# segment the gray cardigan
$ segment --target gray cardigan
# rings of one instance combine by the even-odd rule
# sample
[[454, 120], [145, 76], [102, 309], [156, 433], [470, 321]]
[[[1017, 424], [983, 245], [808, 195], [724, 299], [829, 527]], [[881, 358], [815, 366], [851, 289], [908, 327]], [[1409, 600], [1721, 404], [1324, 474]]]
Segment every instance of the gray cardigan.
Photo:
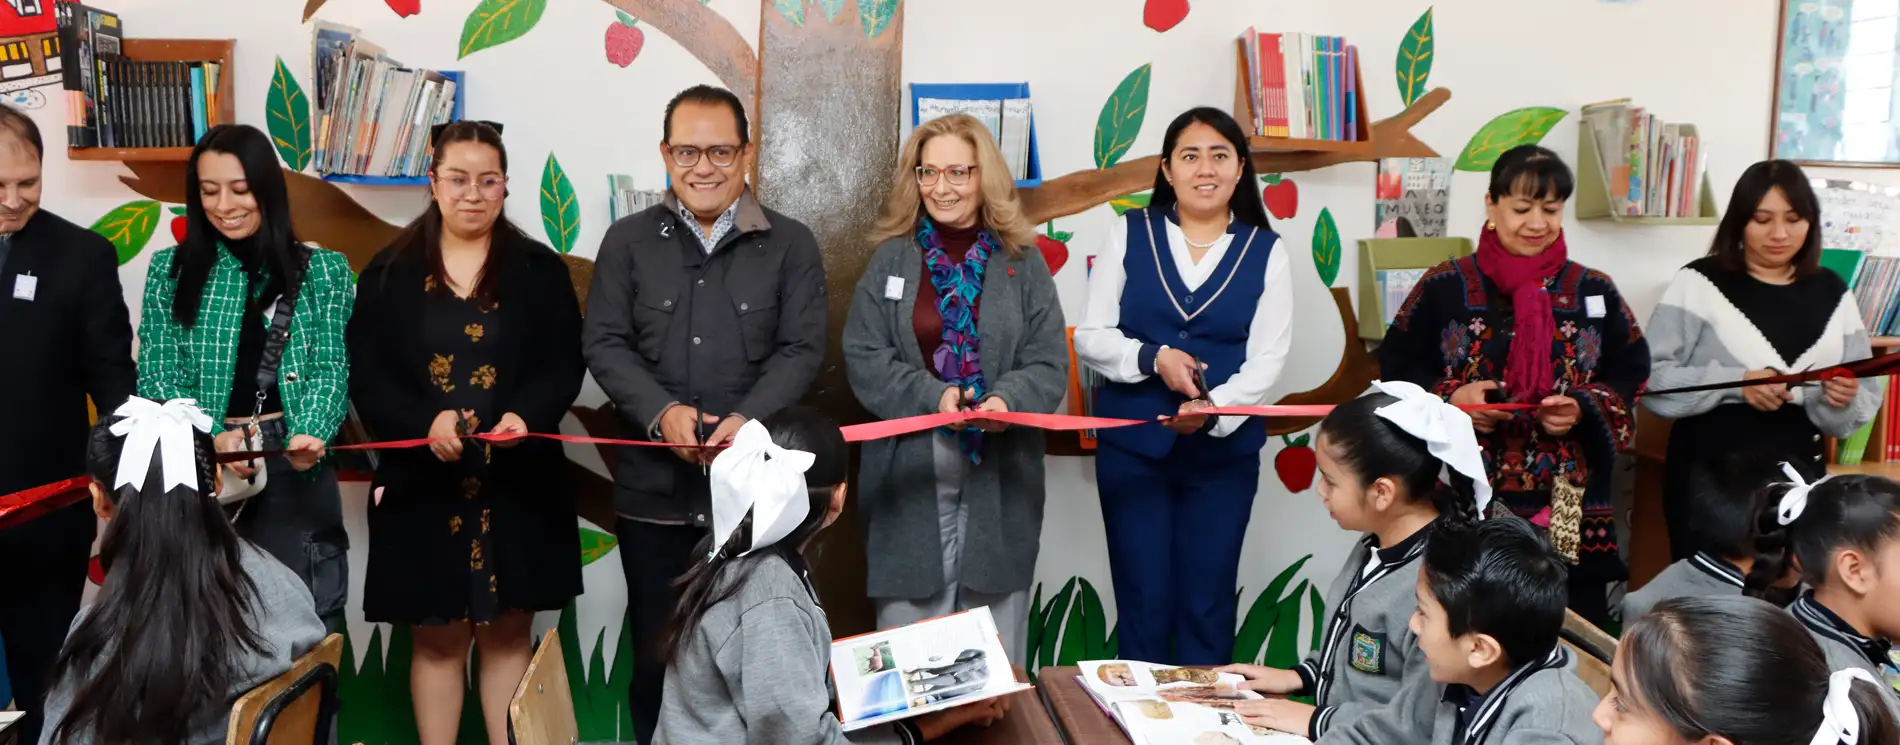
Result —
[[[196, 713], [189, 745], [222, 745], [225, 741], [230, 708], [237, 698], [259, 685], [290, 670], [298, 657], [308, 652], [325, 638], [325, 627], [316, 612], [314, 601], [304, 582], [284, 564], [247, 541], [241, 546], [240, 567], [258, 589], [257, 600], [251, 621], [262, 643], [263, 653], [257, 656], [240, 649], [229, 650], [240, 655], [230, 689], [224, 700], [205, 702], [203, 710]], [[52, 734], [71, 706], [77, 682], [91, 676], [91, 672], [71, 671], [46, 695], [41, 745], [53, 745]], [[59, 745], [91, 745], [92, 739], [77, 737], [64, 741]], [[70, 626], [75, 629], [88, 616], [91, 606], [80, 611]]]
[[660, 745], [910, 745], [910, 737], [900, 728], [886, 723], [846, 734], [833, 707], [829, 669], [832, 638], [827, 618], [805, 578], [773, 550], [732, 560], [721, 572], [720, 589], [710, 597], [729, 591], [733, 593], [709, 607], [666, 670], [663, 699], [653, 743]]
[[1333, 610], [1324, 626], [1324, 642], [1297, 667], [1305, 693], [1315, 694], [1317, 707], [1309, 724], [1311, 737], [1316, 737], [1390, 703], [1407, 682], [1429, 678], [1429, 668], [1408, 623], [1417, 609], [1417, 587], [1422, 555], [1432, 527], [1428, 526], [1394, 548], [1398, 556], [1388, 563], [1381, 556], [1381, 565], [1369, 578], [1364, 570], [1375, 554], [1373, 534], [1358, 541], [1326, 596]]
[[[946, 385], [928, 370], [911, 324], [920, 280], [925, 282], [920, 246], [909, 236], [882, 242], [858, 282], [843, 331], [843, 354], [851, 387], [861, 404], [877, 419], [890, 419], [936, 413]], [[984, 281], [978, 320], [980, 363], [992, 392], [1016, 412], [1054, 413], [1068, 388], [1069, 359], [1064, 317], [1053, 279], [1040, 252], [1031, 247], [1018, 258], [994, 255]], [[944, 588], [943, 552], [934, 487], [933, 431], [863, 443], [859, 511], [864, 524], [868, 568], [867, 593], [876, 598], [925, 598]], [[1045, 500], [1044, 435], [1034, 428], [1012, 428], [986, 436], [983, 462], [972, 467], [962, 494], [967, 510], [960, 584], [978, 592], [1005, 593], [1029, 589], [1037, 560]], [[891, 299], [885, 295], [893, 277], [902, 279], [901, 298]]]

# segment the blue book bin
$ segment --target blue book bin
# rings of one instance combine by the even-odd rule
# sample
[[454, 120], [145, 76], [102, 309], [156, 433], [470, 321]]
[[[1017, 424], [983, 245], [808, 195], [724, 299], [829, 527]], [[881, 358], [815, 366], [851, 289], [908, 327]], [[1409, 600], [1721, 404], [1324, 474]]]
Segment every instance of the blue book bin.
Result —
[[[919, 99], [979, 100], [1031, 99], [1029, 84], [1017, 83], [910, 84], [910, 98], [913, 129], [920, 123]], [[1016, 181], [1017, 188], [1032, 188], [1042, 185], [1042, 175], [1033, 106], [1030, 117], [1027, 165], [1023, 178]]]

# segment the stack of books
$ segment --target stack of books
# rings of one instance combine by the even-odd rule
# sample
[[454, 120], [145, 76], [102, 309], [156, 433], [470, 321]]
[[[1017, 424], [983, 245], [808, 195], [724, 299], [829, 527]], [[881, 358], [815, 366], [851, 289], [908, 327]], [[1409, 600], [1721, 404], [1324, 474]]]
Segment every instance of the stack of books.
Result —
[[1613, 211], [1628, 216], [1653, 217], [1699, 217], [1701, 194], [1707, 159], [1693, 124], [1667, 122], [1642, 108], [1632, 105], [1629, 98], [1586, 105], [1582, 110], [1582, 120], [1596, 141], [1608, 182]]
[[1295, 33], [1259, 33], [1251, 26], [1239, 41], [1246, 66], [1252, 133], [1256, 136], [1315, 140], [1358, 141], [1360, 129], [1357, 80], [1358, 59], [1356, 47], [1346, 43], [1343, 37]]
[[665, 192], [660, 190], [640, 190], [635, 188], [632, 176], [621, 174], [609, 174], [610, 198], [610, 222], [645, 210], [662, 202]]
[[451, 73], [407, 67], [388, 56], [381, 47], [358, 37], [358, 30], [318, 20], [313, 38], [314, 164], [320, 174], [396, 178], [421, 178], [431, 166], [432, 144], [429, 139], [433, 126], [453, 120], [459, 78]]
[[1399, 310], [1428, 269], [1382, 269], [1376, 271], [1376, 281], [1382, 302], [1383, 322], [1388, 327], [1393, 323]]
[[115, 13], [72, 2], [59, 2], [54, 8], [60, 44], [59, 62], [67, 112], [69, 147], [127, 148], [190, 147], [211, 127], [219, 124], [217, 103], [220, 95], [221, 64], [214, 62], [163, 62], [130, 60], [123, 56], [124, 25]]
[[998, 99], [959, 99], [918, 97], [916, 101], [916, 119], [919, 124], [948, 114], [959, 113], [969, 114], [983, 123], [995, 140], [1009, 169], [1013, 182], [1028, 178], [1030, 162], [1031, 120], [1033, 108], [1029, 98]]

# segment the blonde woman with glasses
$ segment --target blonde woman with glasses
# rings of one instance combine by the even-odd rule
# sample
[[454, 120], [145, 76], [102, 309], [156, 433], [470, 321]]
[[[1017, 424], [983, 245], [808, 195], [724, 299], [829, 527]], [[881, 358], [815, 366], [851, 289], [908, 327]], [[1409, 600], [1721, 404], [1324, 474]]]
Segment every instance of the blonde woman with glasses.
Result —
[[[920, 124], [903, 146], [892, 194], [875, 231], [881, 243], [858, 283], [844, 329], [843, 347], [849, 381], [860, 402], [879, 419], [967, 410], [1053, 413], [1063, 399], [1068, 373], [1065, 321], [1050, 270], [1034, 246], [1035, 236], [1016, 197], [1013, 180], [990, 132], [972, 116], [955, 114]], [[1037, 558], [1044, 506], [1043, 435], [1039, 430], [990, 424], [939, 430], [864, 443], [860, 467], [861, 511], [867, 544], [868, 587], [881, 629], [986, 605], [994, 615], [1011, 660], [1023, 659], [1030, 583]]]

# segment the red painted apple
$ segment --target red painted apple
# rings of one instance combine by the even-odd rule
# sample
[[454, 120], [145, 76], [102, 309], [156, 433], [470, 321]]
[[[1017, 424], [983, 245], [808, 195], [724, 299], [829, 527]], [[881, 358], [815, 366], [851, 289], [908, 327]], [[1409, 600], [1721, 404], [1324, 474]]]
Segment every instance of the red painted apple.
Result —
[[420, 0], [385, 0], [386, 4], [401, 17], [408, 17], [420, 13]]
[[618, 16], [618, 22], [610, 25], [606, 31], [605, 42], [606, 55], [609, 61], [624, 68], [630, 65], [637, 57], [644, 45], [644, 32], [636, 26], [637, 20], [623, 12], [616, 11]]
[[95, 555], [90, 558], [88, 566], [88, 578], [91, 583], [96, 586], [102, 586], [105, 578], [103, 567], [99, 556]]
[[1296, 215], [1299, 202], [1299, 195], [1296, 183], [1276, 173], [1263, 175], [1262, 199], [1265, 206], [1275, 219], [1290, 219]]
[[1290, 493], [1299, 493], [1311, 487], [1317, 467], [1316, 455], [1310, 446], [1310, 435], [1302, 434], [1296, 438], [1281, 437], [1285, 446], [1274, 458], [1274, 468], [1280, 479]]
[[1072, 233], [1065, 231], [1054, 231], [1052, 220], [1047, 226], [1045, 235], [1038, 235], [1037, 240], [1037, 245], [1049, 267], [1052, 277], [1065, 265], [1070, 253], [1066, 243], [1072, 236]]
[[1189, 11], [1189, 0], [1146, 0], [1143, 17], [1144, 25], [1158, 32], [1165, 32], [1173, 28], [1185, 18]]
[[184, 215], [185, 210], [181, 207], [173, 207], [169, 209], [174, 216], [170, 223], [170, 229], [174, 237], [176, 243], [182, 244], [186, 234], [187, 221]]

